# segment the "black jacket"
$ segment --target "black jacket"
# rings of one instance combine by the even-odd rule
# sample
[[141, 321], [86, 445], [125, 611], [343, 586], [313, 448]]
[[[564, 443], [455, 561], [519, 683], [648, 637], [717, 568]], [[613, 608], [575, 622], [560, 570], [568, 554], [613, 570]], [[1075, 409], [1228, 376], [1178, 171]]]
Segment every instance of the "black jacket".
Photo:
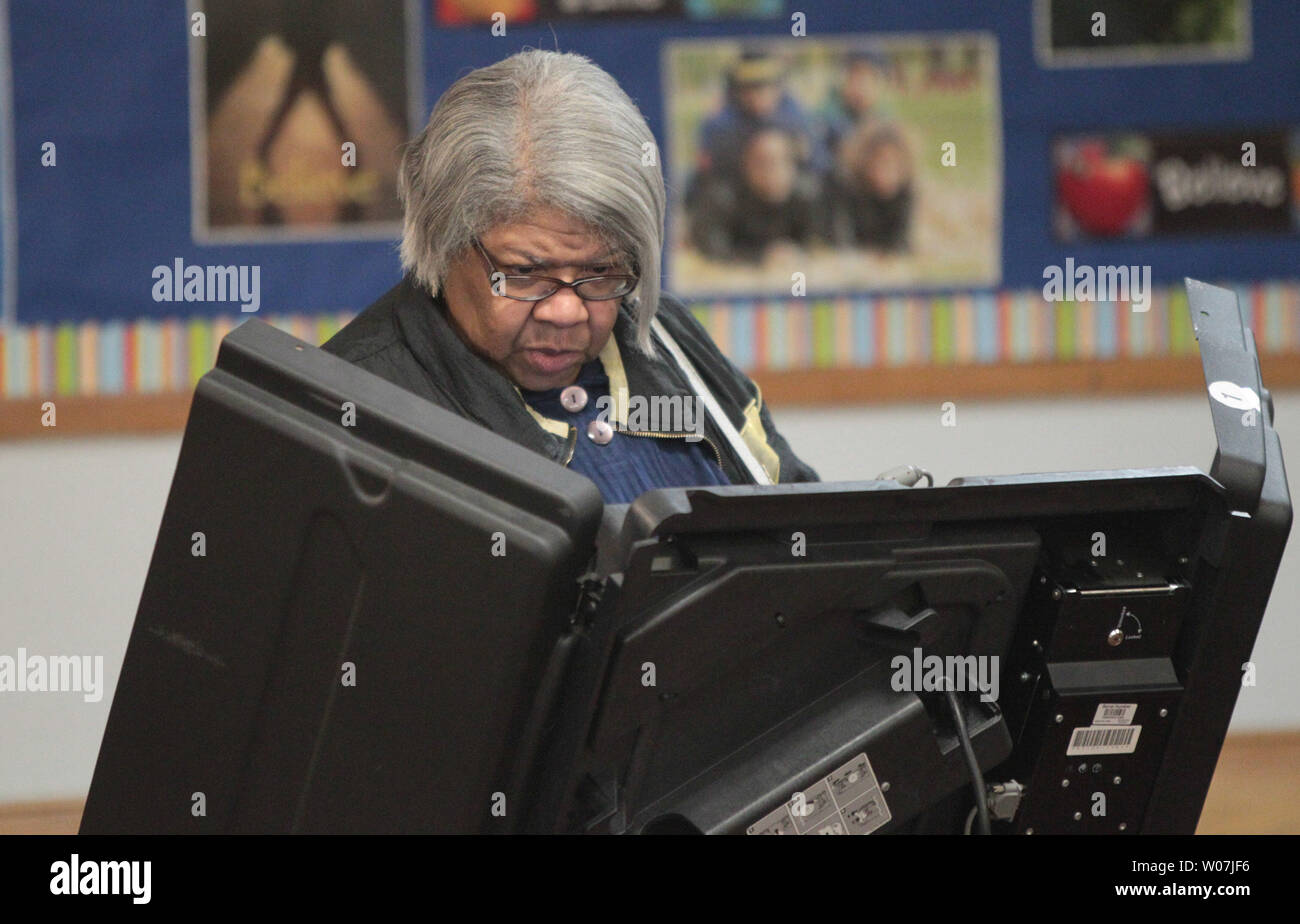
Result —
[[[433, 297], [409, 275], [326, 342], [322, 348], [563, 465], [570, 461], [578, 435], [576, 429], [564, 422], [544, 419], [525, 404], [517, 388], [501, 372], [470, 350], [448, 321], [442, 297]], [[817, 472], [797, 458], [777, 431], [755, 384], [726, 358], [680, 300], [666, 294], [661, 297], [657, 318], [686, 354], [744, 440], [775, 482], [817, 481]], [[628, 306], [622, 305], [613, 332], [630, 396], [691, 396], [692, 389], [665, 349], [656, 342], [657, 357], [652, 360], [634, 346], [635, 321]], [[743, 464], [707, 414], [703, 434], [720, 459], [724, 471], [733, 484], [754, 483]], [[617, 374], [608, 369], [613, 390]]]

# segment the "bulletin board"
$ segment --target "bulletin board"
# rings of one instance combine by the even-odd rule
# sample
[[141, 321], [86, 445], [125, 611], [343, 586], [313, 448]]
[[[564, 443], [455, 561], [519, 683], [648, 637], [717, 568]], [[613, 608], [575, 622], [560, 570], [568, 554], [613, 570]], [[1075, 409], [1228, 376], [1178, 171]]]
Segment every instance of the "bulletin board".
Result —
[[[583, 53], [611, 73], [639, 105], [659, 143], [671, 199], [664, 279], [776, 404], [1193, 388], [1200, 374], [1181, 284], [1186, 275], [1237, 289], [1251, 319], [1270, 387], [1300, 384], [1300, 84], [1300, 6], [1288, 0], [1147, 0], [1145, 20], [1118, 0], [818, 0], [315, 0], [0, 1], [0, 436], [177, 428], [226, 331], [254, 315], [319, 344], [398, 280], [396, 151], [456, 76], [530, 46]], [[817, 229], [797, 257], [728, 226], [706, 227], [725, 161], [738, 177], [765, 158], [838, 183], [843, 208], [783, 212], [774, 220]], [[777, 66], [782, 132], [743, 148], [729, 146], [739, 92]], [[56, 428], [41, 425], [48, 404], [57, 406]]]

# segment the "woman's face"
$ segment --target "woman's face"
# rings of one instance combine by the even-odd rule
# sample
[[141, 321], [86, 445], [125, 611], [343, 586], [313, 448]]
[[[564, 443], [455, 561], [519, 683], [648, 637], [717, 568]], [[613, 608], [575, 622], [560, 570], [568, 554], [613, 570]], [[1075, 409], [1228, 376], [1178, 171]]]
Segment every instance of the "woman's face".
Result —
[[[518, 386], [530, 390], [543, 390], [566, 386], [574, 381], [582, 364], [598, 356], [611, 334], [621, 300], [585, 301], [567, 287], [536, 303], [494, 295], [487, 265], [472, 245], [455, 260], [442, 287], [452, 322], [470, 348], [497, 367]], [[501, 273], [546, 275], [569, 281], [586, 276], [631, 272], [624, 262], [588, 227], [557, 210], [537, 209], [522, 220], [496, 226], [478, 239]]]

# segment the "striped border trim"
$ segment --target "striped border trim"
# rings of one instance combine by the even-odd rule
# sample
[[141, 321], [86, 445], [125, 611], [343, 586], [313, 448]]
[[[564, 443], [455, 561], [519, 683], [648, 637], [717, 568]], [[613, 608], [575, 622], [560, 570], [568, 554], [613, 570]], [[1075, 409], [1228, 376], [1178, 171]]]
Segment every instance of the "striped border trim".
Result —
[[[1149, 310], [1141, 313], [1125, 302], [1045, 302], [1039, 291], [950, 293], [941, 295], [847, 296], [807, 299], [755, 299], [689, 303], [692, 312], [722, 349], [740, 367], [751, 371], [979, 364], [1179, 356], [1197, 351], [1182, 286], [1154, 290]], [[126, 395], [189, 391], [213, 365], [222, 337], [245, 319], [244, 315], [121, 321], [0, 326], [0, 399], [77, 395]], [[1291, 280], [1227, 286], [1237, 291], [1261, 353], [1300, 353], [1300, 283]], [[309, 343], [322, 344], [355, 315], [347, 311], [316, 315], [271, 315], [258, 317]]]

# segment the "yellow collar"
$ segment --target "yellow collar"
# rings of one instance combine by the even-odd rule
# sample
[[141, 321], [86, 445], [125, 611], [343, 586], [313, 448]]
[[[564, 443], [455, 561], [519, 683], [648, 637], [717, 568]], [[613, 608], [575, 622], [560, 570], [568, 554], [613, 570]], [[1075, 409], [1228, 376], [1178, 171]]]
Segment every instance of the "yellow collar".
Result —
[[[606, 342], [598, 355], [609, 381], [610, 389], [612, 416], [617, 425], [617, 429], [627, 429], [627, 401], [619, 397], [627, 394], [627, 378], [616, 337], [612, 330]], [[562, 438], [567, 438], [569, 431], [569, 424], [563, 421], [547, 417], [538, 412], [524, 399], [518, 385], [513, 385], [516, 393], [530, 414], [543, 429], [552, 434]]]

